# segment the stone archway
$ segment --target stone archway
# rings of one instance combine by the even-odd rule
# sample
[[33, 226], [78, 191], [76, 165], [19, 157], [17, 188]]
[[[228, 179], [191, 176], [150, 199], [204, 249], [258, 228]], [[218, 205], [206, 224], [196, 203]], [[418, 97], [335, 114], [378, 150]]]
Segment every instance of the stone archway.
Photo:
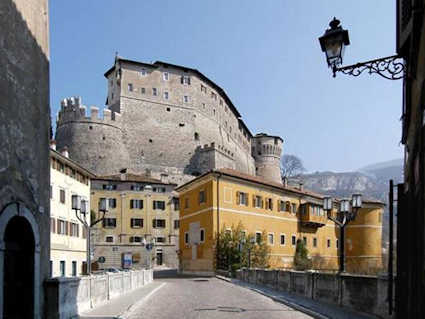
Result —
[[40, 293], [40, 256], [39, 235], [38, 226], [33, 215], [24, 205], [18, 203], [14, 203], [7, 206], [0, 214], [0, 313], [3, 318], [8, 318], [12, 319], [19, 318], [40, 318], [40, 309], [39, 305]]

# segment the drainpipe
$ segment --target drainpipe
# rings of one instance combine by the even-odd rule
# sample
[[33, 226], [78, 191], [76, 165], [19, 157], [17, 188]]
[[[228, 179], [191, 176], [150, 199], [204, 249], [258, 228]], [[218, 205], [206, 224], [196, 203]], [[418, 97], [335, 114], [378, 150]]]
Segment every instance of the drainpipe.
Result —
[[216, 204], [217, 210], [217, 243], [216, 253], [217, 255], [216, 259], [217, 266], [216, 264], [216, 269], [218, 269], [219, 263], [219, 246], [220, 228], [219, 209], [220, 204], [219, 203], [219, 198], [220, 200], [219, 193], [219, 180], [222, 175], [221, 173], [218, 173], [217, 178], [217, 206]]

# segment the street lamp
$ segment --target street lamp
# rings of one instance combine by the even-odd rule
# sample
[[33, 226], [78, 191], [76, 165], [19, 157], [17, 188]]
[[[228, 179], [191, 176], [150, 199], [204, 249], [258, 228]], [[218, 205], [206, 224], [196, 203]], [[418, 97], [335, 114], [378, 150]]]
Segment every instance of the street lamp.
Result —
[[[102, 213], [101, 217], [96, 220], [91, 221], [91, 217], [89, 213], [89, 208], [88, 201], [83, 199], [78, 195], [72, 195], [72, 208], [75, 212], [77, 218], [86, 230], [87, 238], [87, 274], [91, 274], [91, 228], [98, 223], [103, 220], [108, 210], [108, 200], [105, 198], [100, 198], [99, 203], [98, 210]], [[89, 221], [87, 221], [87, 214], [89, 214]]]
[[327, 218], [333, 221], [340, 229], [339, 249], [340, 253], [339, 271], [344, 273], [344, 261], [345, 257], [344, 255], [345, 241], [344, 237], [345, 233], [345, 226], [356, 218], [358, 211], [362, 205], [362, 194], [352, 194], [351, 204], [349, 199], [341, 199], [339, 202], [339, 209], [335, 218], [332, 213], [333, 207], [333, 199], [329, 196], [324, 197], [323, 202], [323, 207], [327, 214]]
[[320, 45], [323, 52], [325, 52], [328, 66], [332, 69], [334, 78], [336, 76], [336, 72], [341, 72], [348, 75], [359, 76], [363, 71], [367, 70], [369, 74], [375, 73], [387, 79], [394, 80], [402, 79], [404, 76], [406, 67], [403, 59], [400, 55], [395, 55], [368, 61], [344, 67], [340, 67], [343, 62], [344, 47], [350, 44], [348, 33], [348, 31], [343, 29], [340, 25], [340, 21], [334, 17], [332, 21], [329, 24], [330, 28], [326, 30], [324, 34], [319, 39]]

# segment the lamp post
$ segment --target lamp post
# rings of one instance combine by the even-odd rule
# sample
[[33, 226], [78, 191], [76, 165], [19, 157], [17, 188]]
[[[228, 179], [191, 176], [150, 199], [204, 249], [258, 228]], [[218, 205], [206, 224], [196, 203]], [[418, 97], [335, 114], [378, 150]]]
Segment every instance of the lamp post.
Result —
[[404, 60], [401, 56], [396, 55], [380, 58], [343, 67], [342, 67], [344, 51], [346, 46], [350, 45], [348, 31], [343, 29], [340, 25], [340, 21], [334, 17], [332, 21], [329, 24], [330, 28], [326, 30], [324, 34], [319, 39], [320, 45], [323, 52], [325, 52], [327, 63], [333, 72], [333, 77], [335, 77], [337, 72], [354, 76], [358, 76], [366, 70], [370, 74], [375, 73], [387, 79], [394, 80], [402, 79], [404, 77], [406, 68]]
[[339, 209], [335, 218], [332, 214], [333, 206], [333, 199], [328, 196], [324, 197], [323, 201], [323, 205], [324, 209], [327, 213], [327, 218], [331, 220], [338, 226], [340, 230], [339, 247], [340, 258], [339, 265], [339, 271], [344, 273], [344, 261], [345, 257], [344, 253], [345, 243], [345, 226], [350, 222], [356, 218], [358, 211], [362, 205], [362, 194], [353, 194], [351, 201], [351, 210], [350, 207], [350, 199], [344, 199], [340, 200], [339, 205]]
[[[72, 208], [75, 212], [77, 218], [81, 223], [86, 230], [87, 238], [87, 274], [91, 274], [91, 231], [92, 227], [104, 219], [105, 214], [108, 210], [108, 199], [104, 198], [99, 199], [99, 203], [98, 210], [102, 213], [101, 217], [96, 220], [92, 221], [90, 215], [88, 201], [83, 199], [78, 195], [72, 195]], [[88, 215], [89, 221], [87, 221], [87, 213]]]

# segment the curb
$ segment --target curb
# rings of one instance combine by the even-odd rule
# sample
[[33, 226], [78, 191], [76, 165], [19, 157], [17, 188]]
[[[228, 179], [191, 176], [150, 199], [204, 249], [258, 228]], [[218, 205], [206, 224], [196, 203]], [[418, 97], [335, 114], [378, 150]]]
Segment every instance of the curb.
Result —
[[241, 284], [236, 284], [240, 281], [236, 282], [230, 278], [219, 275], [214, 276], [219, 279], [239, 286], [240, 287], [245, 288], [270, 298], [275, 301], [286, 305], [297, 310], [313, 317], [313, 318], [320, 319], [328, 319], [330, 318], [311, 309], [292, 302], [285, 299], [281, 297], [277, 297], [273, 295], [269, 294], [258, 289], [254, 288]]
[[166, 281], [159, 286], [154, 289], [145, 296], [139, 300], [128, 307], [126, 311], [114, 318], [119, 319], [127, 319], [131, 314], [134, 310], [140, 306], [146, 301], [154, 294], [159, 290], [166, 285]]

